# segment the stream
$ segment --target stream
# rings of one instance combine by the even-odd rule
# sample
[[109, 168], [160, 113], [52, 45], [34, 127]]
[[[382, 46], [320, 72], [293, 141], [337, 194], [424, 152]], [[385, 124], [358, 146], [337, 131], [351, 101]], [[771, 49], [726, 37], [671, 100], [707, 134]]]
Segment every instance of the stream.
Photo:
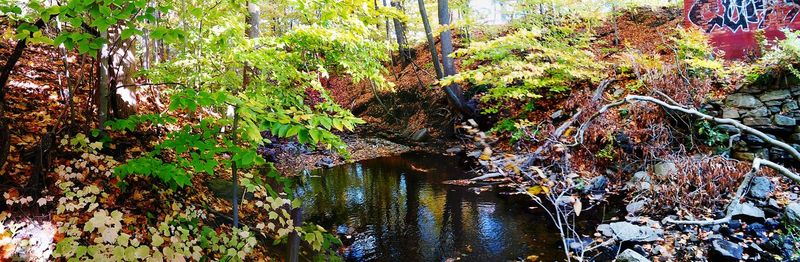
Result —
[[[445, 180], [468, 178], [467, 164], [461, 157], [413, 152], [399, 156], [379, 158], [314, 171], [307, 175], [305, 184], [296, 191], [303, 200], [304, 219], [318, 224], [331, 231], [340, 233], [346, 246], [341, 253], [346, 261], [442, 261], [452, 257], [467, 261], [491, 261], [520, 260], [532, 255], [538, 256], [540, 261], [559, 261], [564, 260], [560, 237], [545, 212], [530, 210], [531, 201], [499, 193], [495, 189], [477, 193], [475, 188], [443, 184]], [[603, 216], [596, 208], [586, 212], [578, 223], [582, 233], [592, 234]]]

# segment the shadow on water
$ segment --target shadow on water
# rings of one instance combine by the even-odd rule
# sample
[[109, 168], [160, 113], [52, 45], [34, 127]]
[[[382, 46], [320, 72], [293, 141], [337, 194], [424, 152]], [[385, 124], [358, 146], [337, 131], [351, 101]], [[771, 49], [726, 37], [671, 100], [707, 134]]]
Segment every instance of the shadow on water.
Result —
[[[313, 172], [304, 185], [296, 191], [304, 201], [304, 216], [307, 221], [316, 223], [331, 231], [348, 232], [352, 235], [348, 247], [342, 254], [345, 259], [351, 261], [441, 261], [445, 259], [458, 257], [468, 261], [492, 261], [515, 260], [536, 254], [543, 261], [564, 260], [559, 236], [546, 214], [529, 211], [530, 202], [489, 191], [477, 194], [467, 187], [441, 184], [444, 180], [465, 178], [467, 164], [458, 157], [454, 157], [414, 152], [395, 157], [379, 158]], [[591, 233], [596, 222], [589, 225]], [[598, 212], [597, 220], [601, 219]]]

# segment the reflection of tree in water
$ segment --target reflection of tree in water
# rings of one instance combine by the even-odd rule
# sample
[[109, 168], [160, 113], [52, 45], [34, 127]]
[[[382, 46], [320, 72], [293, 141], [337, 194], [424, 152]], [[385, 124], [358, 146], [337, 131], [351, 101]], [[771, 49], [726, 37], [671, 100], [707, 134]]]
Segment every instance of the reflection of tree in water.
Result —
[[458, 255], [456, 252], [463, 247], [459, 247], [463, 242], [464, 232], [463, 228], [462, 193], [455, 190], [446, 190], [444, 209], [442, 216], [439, 245], [437, 249], [437, 255], [441, 258], [454, 257]]

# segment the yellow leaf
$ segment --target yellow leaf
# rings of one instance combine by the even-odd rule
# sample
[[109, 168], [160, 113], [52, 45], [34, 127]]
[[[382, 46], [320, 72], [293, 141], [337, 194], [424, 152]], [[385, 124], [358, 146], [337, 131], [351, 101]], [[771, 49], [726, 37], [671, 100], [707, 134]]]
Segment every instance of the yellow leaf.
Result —
[[528, 188], [527, 192], [532, 195], [537, 195], [542, 192], [543, 188], [542, 186], [535, 186]]

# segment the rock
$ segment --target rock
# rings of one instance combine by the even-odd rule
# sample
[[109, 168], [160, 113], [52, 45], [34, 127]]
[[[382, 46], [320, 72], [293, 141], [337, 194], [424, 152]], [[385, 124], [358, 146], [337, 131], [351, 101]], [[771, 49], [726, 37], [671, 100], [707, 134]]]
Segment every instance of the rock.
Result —
[[428, 138], [429, 133], [427, 128], [423, 128], [415, 132], [410, 138], [414, 141], [422, 141]]
[[742, 124], [749, 126], [768, 126], [772, 123], [770, 119], [765, 117], [747, 117], [742, 120]]
[[797, 121], [793, 118], [788, 116], [778, 114], [773, 116], [773, 122], [775, 125], [782, 126], [795, 126]]
[[749, 192], [748, 194], [752, 197], [759, 199], [766, 199], [772, 192], [774, 188], [771, 181], [767, 177], [763, 176], [759, 176], [752, 179]]
[[446, 151], [446, 153], [453, 154], [457, 154], [463, 151], [463, 148], [460, 146], [453, 146], [455, 147], [448, 148]]
[[770, 115], [770, 112], [767, 107], [760, 107], [746, 112], [741, 116], [745, 117], [766, 117]]
[[726, 104], [733, 107], [742, 108], [747, 108], [749, 109], [756, 108], [763, 105], [757, 98], [753, 96], [748, 94], [735, 93], [730, 95], [726, 98]]
[[626, 211], [627, 211], [629, 215], [634, 215], [640, 211], [646, 206], [647, 202], [646, 200], [639, 200], [641, 201], [634, 202], [627, 205], [626, 206]]
[[800, 142], [800, 133], [793, 133], [790, 137], [791, 140], [795, 142]]
[[482, 151], [480, 150], [475, 150], [468, 153], [467, 152], [467, 157], [474, 158], [479, 158], [482, 153]]
[[736, 134], [740, 133], [740, 129], [732, 125], [725, 124], [721, 124], [716, 126], [719, 131], [729, 134]]
[[800, 109], [800, 108], [798, 105], [797, 101], [789, 101], [791, 102], [787, 102], [782, 105], [782, 110], [786, 112], [792, 111], [795, 110]]
[[601, 175], [596, 177], [595, 177], [590, 180], [588, 185], [584, 190], [584, 192], [588, 193], [593, 192], [601, 192], [601, 193], [605, 192], [605, 189], [608, 183], [608, 179], [605, 176]]
[[631, 249], [626, 249], [617, 256], [616, 259], [617, 262], [649, 262], [650, 260], [646, 258], [646, 257]]
[[786, 206], [786, 207], [784, 211], [784, 215], [783, 218], [786, 223], [790, 225], [800, 225], [800, 203], [794, 202], [793, 202]]
[[733, 230], [737, 230], [741, 228], [742, 224], [740, 220], [736, 219], [732, 219], [727, 223], [729, 228]]
[[741, 116], [736, 108], [725, 107], [727, 108], [723, 108], [722, 115], [723, 118], [738, 118]]
[[673, 175], [677, 174], [678, 172], [676, 165], [673, 162], [669, 161], [665, 161], [659, 163], [654, 166], [654, 175], [658, 178], [662, 180], [664, 180], [668, 179]]
[[324, 157], [315, 163], [315, 166], [327, 168], [330, 168], [335, 166], [334, 161], [332, 158], [328, 157]]
[[759, 223], [752, 223], [747, 226], [747, 233], [752, 237], [758, 238], [764, 242], [768, 241], [767, 230], [765, 226], [763, 224]]
[[759, 96], [760, 100], [763, 101], [768, 101], [783, 100], [788, 99], [791, 95], [789, 90], [785, 89], [777, 89], [779, 90], [774, 90], [768, 91]]
[[[225, 179], [215, 178], [210, 180], [205, 183], [206, 187], [212, 192], [214, 196], [230, 201], [232, 201], [233, 195], [233, 182]], [[244, 197], [246, 199], [252, 200], [254, 196], [252, 192], [247, 192]], [[241, 192], [243, 192], [242, 186], [240, 184], [237, 189], [238, 195], [239, 193], [241, 197]]]
[[754, 145], [760, 145], [764, 144], [764, 140], [757, 136], [752, 134], [746, 134], [743, 140], [749, 144]]
[[578, 253], [593, 243], [593, 239], [586, 237], [585, 238], [581, 238], [580, 240], [573, 238], [566, 238], [565, 241], [567, 245], [570, 249], [571, 250]]
[[632, 177], [626, 184], [624, 188], [626, 190], [634, 190], [636, 191], [649, 190], [651, 186], [651, 176], [645, 171], [640, 171], [635, 173]]
[[575, 201], [575, 199], [573, 197], [569, 196], [560, 196], [555, 200], [555, 204], [560, 207], [572, 207], [572, 205]]
[[743, 247], [729, 241], [724, 240], [720, 239], [714, 239], [712, 243], [711, 253], [713, 257], [720, 261], [738, 261], [742, 259], [743, 251]]
[[750, 162], [755, 159], [755, 154], [753, 153], [740, 151], [736, 151], [730, 154], [732, 158], [744, 161]]
[[766, 106], [771, 107], [778, 107], [782, 105], [783, 104], [783, 100], [780, 100], [776, 101], [762, 101]]
[[751, 202], [747, 201], [749, 202], [742, 203], [732, 212], [732, 216], [736, 217], [739, 216], [743, 216], [755, 219], [761, 220], [765, 220], [765, 215], [763, 210], [757, 207]]
[[556, 119], [560, 118], [563, 114], [563, 111], [562, 110], [558, 110], [554, 112], [550, 115], [551, 120], [552, 119]]
[[645, 242], [659, 241], [662, 240], [663, 230], [642, 226], [638, 226], [633, 224], [629, 222], [617, 222], [609, 224], [611, 232], [613, 233], [614, 238], [620, 241]]
[[614, 234], [609, 224], [601, 224], [597, 226], [597, 231], [601, 233], [603, 236], [608, 237], [613, 237], [614, 235]]

